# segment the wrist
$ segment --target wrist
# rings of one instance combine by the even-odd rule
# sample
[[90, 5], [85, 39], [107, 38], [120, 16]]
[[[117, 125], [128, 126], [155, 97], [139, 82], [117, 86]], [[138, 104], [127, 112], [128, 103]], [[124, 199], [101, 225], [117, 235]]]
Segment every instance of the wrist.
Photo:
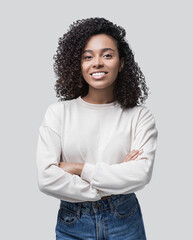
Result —
[[82, 163], [77, 163], [75, 169], [75, 174], [80, 176], [82, 172], [82, 170], [84, 166], [84, 164]]

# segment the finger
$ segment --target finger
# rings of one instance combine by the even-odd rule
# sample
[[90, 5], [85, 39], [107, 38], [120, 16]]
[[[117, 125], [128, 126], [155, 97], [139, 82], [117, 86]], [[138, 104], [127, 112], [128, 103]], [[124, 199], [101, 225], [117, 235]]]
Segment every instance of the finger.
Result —
[[135, 150], [131, 151], [128, 155], [128, 157], [132, 158], [133, 157], [139, 153], [139, 150]]
[[134, 160], [140, 155], [143, 153], [143, 149], [139, 150], [135, 150], [131, 151], [127, 156], [126, 154], [126, 157], [124, 161]]
[[135, 160], [139, 155], [136, 155], [127, 159], [125, 160], [128, 161]]
[[131, 155], [127, 155], [125, 158], [125, 162], [126, 161], [132, 160], [136, 155], [137, 158], [138, 154], [137, 154], [130, 156]]
[[135, 159], [143, 153], [143, 150], [141, 150], [138, 152], [139, 153], [135, 155], [132, 159]]
[[131, 152], [131, 156], [134, 157], [135, 155], [139, 155], [143, 153], [143, 149], [139, 149], [141, 150], [135, 150]]
[[133, 154], [132, 159], [135, 158], [135, 159], [140, 155], [143, 153], [143, 149], [139, 150], [138, 151], [134, 156]]
[[143, 149], [142, 148], [139, 152], [140, 156], [143, 152]]

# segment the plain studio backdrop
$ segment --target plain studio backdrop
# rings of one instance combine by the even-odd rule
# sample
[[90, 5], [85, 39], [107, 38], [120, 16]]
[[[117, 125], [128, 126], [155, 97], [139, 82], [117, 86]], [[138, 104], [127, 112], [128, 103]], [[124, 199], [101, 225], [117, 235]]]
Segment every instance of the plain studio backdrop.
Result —
[[192, 193], [192, 133], [192, 88], [193, 84], [192, 69], [193, 50], [192, 45], [192, 1], [155, 1], [151, 0], [141, 1], [116, 1], [102, 0], [93, 1], [64, 1], [59, 0], [55, 1], [25, 1], [19, 0], [17, 1], [1, 1], [0, 12], [1, 35], [0, 54], [1, 62], [0, 66], [1, 126], [0, 132], [1, 140], [1, 197], [0, 212], [1, 224], [0, 239], [41, 240], [54, 240], [57, 211], [59, 207], [59, 200], [41, 193], [37, 187], [36, 153], [38, 130], [46, 109], [52, 103], [57, 101], [54, 85], [56, 80], [53, 70], [53, 58], [58, 44], [58, 40], [67, 30], [70, 24], [76, 20], [91, 17], [103, 17], [125, 28], [127, 33], [126, 37], [135, 55], [135, 59], [143, 72], [150, 90], [150, 94], [146, 104], [151, 110], [155, 117], [159, 136], [153, 174], [151, 181], [143, 190], [136, 192], [141, 205], [148, 240], [188, 240], [193, 239], [192, 228], [192, 206], [193, 202]]

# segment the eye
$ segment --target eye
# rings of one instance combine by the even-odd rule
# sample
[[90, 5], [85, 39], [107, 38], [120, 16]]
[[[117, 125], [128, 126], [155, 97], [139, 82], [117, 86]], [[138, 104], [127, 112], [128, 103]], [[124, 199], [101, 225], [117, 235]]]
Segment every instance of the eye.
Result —
[[83, 59], [90, 59], [92, 57], [90, 56], [84, 56]]
[[107, 54], [103, 56], [107, 56], [108, 58], [113, 56], [109, 54]]

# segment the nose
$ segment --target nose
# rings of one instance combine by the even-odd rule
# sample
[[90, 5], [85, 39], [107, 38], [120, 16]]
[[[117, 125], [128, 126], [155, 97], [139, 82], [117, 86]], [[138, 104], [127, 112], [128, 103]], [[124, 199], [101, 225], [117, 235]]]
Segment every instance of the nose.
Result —
[[93, 66], [99, 68], [97, 67], [103, 66], [103, 62], [101, 58], [99, 57], [95, 57], [93, 62]]

